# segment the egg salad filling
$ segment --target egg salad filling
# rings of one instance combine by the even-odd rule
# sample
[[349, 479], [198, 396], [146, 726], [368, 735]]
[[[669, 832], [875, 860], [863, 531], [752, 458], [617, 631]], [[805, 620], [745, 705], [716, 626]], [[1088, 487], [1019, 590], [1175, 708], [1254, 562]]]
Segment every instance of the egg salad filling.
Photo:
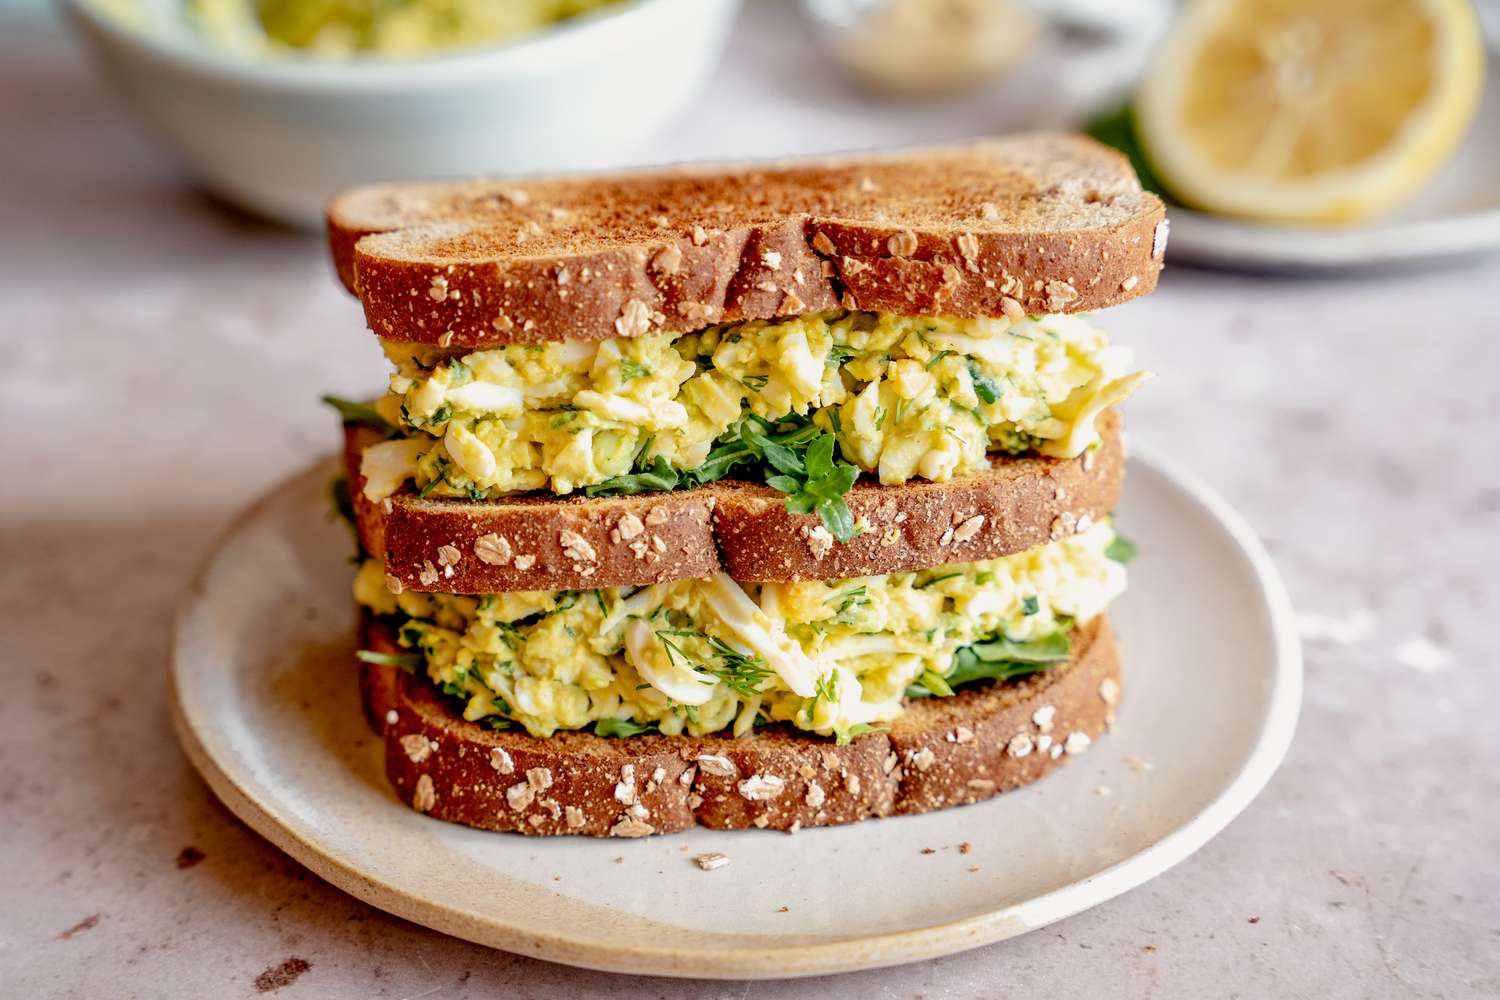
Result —
[[407, 654], [361, 651], [362, 658], [421, 670], [461, 707], [464, 719], [498, 728], [522, 727], [538, 737], [589, 727], [600, 735], [746, 733], [756, 725], [777, 722], [844, 741], [898, 717], [906, 697], [947, 696], [963, 684], [1021, 676], [1068, 660], [1068, 631], [1100, 614], [1125, 588], [1124, 562], [1134, 550], [1106, 521], [1075, 535], [1004, 558], [880, 576], [832, 581], [743, 584], [724, 576], [631, 588], [519, 592], [472, 596], [386, 591], [382, 565], [366, 559], [355, 581], [359, 604], [392, 623]]
[[364, 452], [365, 495], [378, 502], [410, 481], [420, 494], [479, 499], [538, 489], [564, 495], [583, 488], [590, 496], [690, 487], [721, 478], [738, 467], [789, 494], [789, 509], [819, 513], [837, 538], [847, 538], [853, 529], [841, 499], [860, 471], [893, 485], [916, 477], [939, 482], [986, 469], [990, 452], [1074, 457], [1096, 442], [1098, 413], [1128, 396], [1146, 375], [1132, 371], [1131, 354], [1081, 318], [1071, 316], [965, 319], [842, 311], [713, 327], [691, 334], [496, 347], [460, 354], [411, 344], [383, 342], [396, 371], [375, 410], [396, 435]]

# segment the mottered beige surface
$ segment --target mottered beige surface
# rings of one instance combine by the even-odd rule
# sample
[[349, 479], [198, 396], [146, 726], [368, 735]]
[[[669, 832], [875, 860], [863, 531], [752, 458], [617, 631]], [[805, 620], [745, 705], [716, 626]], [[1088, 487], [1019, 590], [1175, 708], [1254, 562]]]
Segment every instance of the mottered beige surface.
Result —
[[[1250, 995], [1487, 997], [1500, 990], [1500, 847], [1500, 730], [1474, 709], [1500, 695], [1487, 624], [1500, 600], [1500, 476], [1492, 445], [1500, 429], [1494, 296], [1500, 261], [1337, 281], [1273, 281], [1169, 268], [1157, 295], [1104, 316], [1105, 325], [1160, 375], [1128, 409], [1133, 429], [1216, 485], [1268, 540], [1303, 618], [1308, 670], [1303, 716], [1289, 759], [1252, 807], [1196, 856], [1132, 893], [1036, 933], [937, 961], [804, 983], [645, 981], [585, 972], [485, 949], [389, 916], [324, 883], [232, 817], [192, 769], [172, 736], [164, 675], [172, 613], [214, 540], [246, 501], [334, 446], [336, 427], [315, 399], [323, 390], [354, 394], [379, 384], [384, 366], [312, 241], [227, 214], [190, 192], [51, 31], [0, 17], [0, 119], [23, 123], [27, 140], [0, 155], [0, 298], [6, 313], [0, 406], [8, 425], [1, 589], [7, 610], [0, 750], [0, 983], [20, 997], [489, 997], [493, 996], [860, 997], [1123, 996]], [[779, 121], [707, 122], [671, 149], [730, 155], [887, 141], [901, 128], [916, 142], [955, 137], [985, 119], [985, 104], [879, 117], [834, 80], [816, 77], [825, 109], [789, 108]], [[749, 91], [763, 69], [807, 64], [805, 49], [779, 53], [754, 34], [720, 86]], [[878, 866], [917, 879], [947, 856], [914, 854]], [[1117, 800], [1160, 772], [1143, 771], [1110, 787]]]

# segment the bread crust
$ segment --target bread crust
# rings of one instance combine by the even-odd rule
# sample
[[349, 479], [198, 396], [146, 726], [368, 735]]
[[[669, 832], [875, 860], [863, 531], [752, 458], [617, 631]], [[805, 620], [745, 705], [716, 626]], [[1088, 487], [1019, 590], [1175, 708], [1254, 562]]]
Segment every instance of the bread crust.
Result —
[[[677, 832], [697, 826], [724, 829], [762, 828], [788, 831], [970, 804], [1035, 781], [1088, 746], [1111, 726], [1120, 688], [1118, 653], [1108, 622], [1102, 617], [1073, 633], [1074, 657], [1069, 663], [1020, 680], [965, 690], [952, 697], [914, 701], [888, 731], [866, 734], [845, 746], [781, 725], [765, 727], [748, 738], [643, 736], [615, 740], [579, 732], [559, 732], [543, 740], [520, 731], [492, 731], [453, 715], [430, 683], [392, 666], [359, 663], [367, 716], [384, 739], [387, 776], [400, 800], [437, 818], [476, 827], [534, 835], [639, 836]], [[360, 627], [361, 648], [400, 652], [390, 628], [365, 616]]]
[[967, 317], [1100, 310], [1154, 289], [1165, 248], [1165, 215], [1161, 200], [1143, 190], [1124, 156], [1080, 135], [1030, 134], [944, 147], [796, 162], [679, 168], [613, 176], [386, 185], [356, 189], [331, 202], [327, 214], [329, 244], [340, 278], [361, 299], [370, 328], [385, 339], [460, 347], [689, 332], [714, 323], [781, 317], [837, 308]]
[[845, 498], [863, 532], [846, 543], [836, 543], [816, 516], [787, 513], [784, 495], [765, 485], [725, 481], [686, 491], [603, 498], [520, 497], [486, 501], [421, 499], [406, 491], [378, 504], [363, 498], [358, 455], [379, 434], [367, 428], [345, 427], [345, 454], [361, 544], [402, 588], [462, 594], [643, 585], [726, 573], [740, 581], [827, 580], [917, 570], [1008, 555], [1071, 535], [1114, 510], [1126, 472], [1121, 417], [1111, 409], [1100, 416], [1101, 447], [1075, 459], [996, 458], [986, 473], [944, 483], [915, 481], [888, 487], [860, 480]]

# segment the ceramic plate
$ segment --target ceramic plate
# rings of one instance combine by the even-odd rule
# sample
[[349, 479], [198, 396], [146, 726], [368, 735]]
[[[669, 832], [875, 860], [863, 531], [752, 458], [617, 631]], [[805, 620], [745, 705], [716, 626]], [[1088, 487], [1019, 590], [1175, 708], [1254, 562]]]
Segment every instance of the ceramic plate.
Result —
[[1176, 206], [1170, 207], [1171, 227], [1170, 260], [1244, 269], [1283, 272], [1334, 271], [1416, 264], [1500, 250], [1500, 172], [1494, 165], [1500, 161], [1500, 58], [1490, 57], [1485, 92], [1471, 129], [1455, 156], [1418, 195], [1387, 218], [1355, 227], [1328, 229], [1260, 225], [1209, 216]]
[[[361, 717], [352, 658], [351, 535], [328, 510], [330, 463], [294, 477], [238, 520], [206, 565], [179, 620], [172, 665], [177, 729], [190, 758], [226, 804], [260, 833], [325, 879], [375, 906], [450, 934], [538, 958], [615, 971], [703, 977], [788, 977], [891, 965], [947, 954], [1024, 933], [1113, 898], [1183, 860], [1225, 826], [1260, 790], [1289, 747], [1300, 700], [1301, 664], [1287, 599], [1267, 554], [1236, 514], [1204, 488], [1160, 461], [1136, 455], [1117, 522], [1141, 545], [1128, 591], [1111, 614], [1123, 647], [1125, 691], [1115, 731], [1052, 776], [1028, 788], [970, 807], [799, 833], [700, 831], [641, 840], [527, 839], [444, 824], [401, 806], [383, 780], [381, 746]], [[690, 859], [709, 850], [729, 855], [727, 867], [703, 872]]]

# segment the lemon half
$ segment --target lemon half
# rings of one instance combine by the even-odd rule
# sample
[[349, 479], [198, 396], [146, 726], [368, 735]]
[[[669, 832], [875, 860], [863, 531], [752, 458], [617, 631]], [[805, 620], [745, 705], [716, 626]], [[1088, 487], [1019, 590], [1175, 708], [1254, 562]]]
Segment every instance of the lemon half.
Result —
[[1188, 6], [1158, 52], [1135, 101], [1136, 125], [1145, 152], [1171, 193], [1183, 203], [1210, 211], [1253, 218], [1303, 222], [1351, 222], [1384, 210], [1418, 188], [1452, 153], [1473, 117], [1482, 87], [1485, 52], [1476, 18], [1467, 0], [1198, 0]]

